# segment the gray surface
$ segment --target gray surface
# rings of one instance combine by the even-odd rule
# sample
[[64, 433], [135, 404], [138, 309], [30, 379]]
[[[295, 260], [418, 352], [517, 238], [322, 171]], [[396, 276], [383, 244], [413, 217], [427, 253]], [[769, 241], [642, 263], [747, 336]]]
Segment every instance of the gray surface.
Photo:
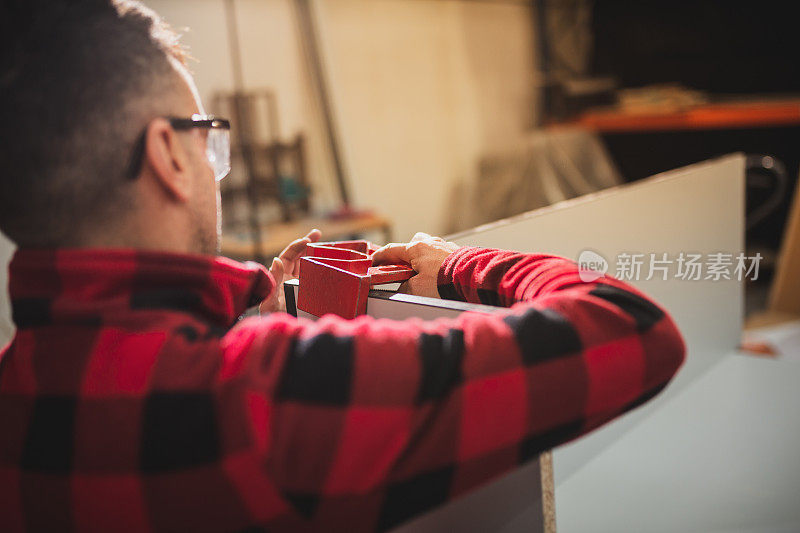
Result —
[[800, 369], [800, 363], [730, 354], [700, 378], [555, 489], [559, 533], [605, 531], [673, 532], [678, 531], [800, 531]]

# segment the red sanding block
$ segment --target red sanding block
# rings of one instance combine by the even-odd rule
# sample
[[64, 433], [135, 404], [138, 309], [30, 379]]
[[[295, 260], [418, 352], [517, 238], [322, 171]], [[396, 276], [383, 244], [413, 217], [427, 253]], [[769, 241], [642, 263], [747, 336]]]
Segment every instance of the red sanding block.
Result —
[[366, 240], [309, 243], [305, 257], [300, 258], [299, 282], [297, 308], [318, 317], [331, 313], [349, 319], [365, 313], [370, 286], [380, 284], [405, 281], [417, 273], [407, 265], [392, 265], [372, 266], [371, 256], [375, 250]]

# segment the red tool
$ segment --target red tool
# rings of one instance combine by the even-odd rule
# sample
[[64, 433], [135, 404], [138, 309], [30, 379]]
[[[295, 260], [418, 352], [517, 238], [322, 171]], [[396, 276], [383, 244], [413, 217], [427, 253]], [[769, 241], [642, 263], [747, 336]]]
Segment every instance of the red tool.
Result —
[[300, 259], [299, 283], [297, 308], [318, 317], [330, 312], [348, 319], [366, 313], [367, 299], [371, 285], [405, 281], [417, 273], [407, 265], [392, 265], [372, 266], [371, 256], [375, 250], [366, 240], [312, 243], [307, 246], [307, 255]]

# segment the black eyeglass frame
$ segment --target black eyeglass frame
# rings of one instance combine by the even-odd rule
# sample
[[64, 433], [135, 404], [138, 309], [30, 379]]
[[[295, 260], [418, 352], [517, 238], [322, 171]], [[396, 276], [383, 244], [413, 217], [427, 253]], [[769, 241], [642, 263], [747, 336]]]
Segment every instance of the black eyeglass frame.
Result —
[[220, 128], [229, 130], [232, 128], [229, 120], [211, 115], [194, 115], [190, 118], [170, 117], [166, 117], [172, 127], [177, 130], [185, 130], [193, 128]]
[[[183, 131], [195, 128], [219, 128], [227, 130], [231, 130], [231, 125], [228, 119], [223, 118], [212, 115], [202, 115], [196, 114], [189, 118], [175, 117], [163, 117], [169, 122], [171, 127], [176, 130]], [[132, 155], [127, 173], [129, 179], [135, 179], [141, 170], [142, 158], [144, 154], [144, 148], [146, 132], [146, 128], [138, 137], [133, 149]]]

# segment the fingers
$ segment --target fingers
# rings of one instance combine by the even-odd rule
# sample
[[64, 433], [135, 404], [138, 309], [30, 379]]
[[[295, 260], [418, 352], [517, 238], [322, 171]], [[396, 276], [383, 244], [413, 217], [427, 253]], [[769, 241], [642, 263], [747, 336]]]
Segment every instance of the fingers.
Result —
[[435, 237], [423, 232], [417, 232], [408, 244], [404, 243], [390, 243], [375, 251], [372, 256], [374, 265], [404, 263], [414, 264], [412, 260], [415, 255], [419, 255], [419, 250], [424, 247], [424, 241], [433, 241], [439, 243], [445, 242], [441, 237]]
[[439, 242], [445, 242], [442, 237], [434, 236], [424, 232], [417, 232], [411, 240], [410, 242], [415, 242], [427, 240], [431, 240]]
[[411, 263], [410, 256], [407, 246], [401, 243], [390, 243], [377, 250], [372, 256], [374, 266], [375, 265], [386, 264]]
[[284, 264], [279, 257], [274, 258], [270, 267], [270, 272], [273, 276], [277, 284], [281, 284], [284, 278], [285, 268]]
[[302, 255], [308, 243], [320, 241], [321, 233], [319, 229], [312, 229], [307, 235], [299, 239], [292, 241], [281, 253], [279, 257], [286, 260], [293, 261]]
[[310, 242], [316, 242], [320, 239], [322, 234], [320, 230], [315, 228], [310, 231], [304, 238], [308, 238]]
[[303, 256], [309, 243], [319, 241], [321, 234], [320, 230], [316, 229], [312, 229], [307, 235], [302, 238], [294, 240], [283, 250], [279, 256], [284, 264], [285, 270], [291, 275], [297, 276], [299, 272], [299, 266], [298, 259]]
[[297, 260], [304, 252], [308, 243], [312, 242], [308, 236], [292, 241], [280, 254], [279, 257], [283, 260], [291, 262]]

